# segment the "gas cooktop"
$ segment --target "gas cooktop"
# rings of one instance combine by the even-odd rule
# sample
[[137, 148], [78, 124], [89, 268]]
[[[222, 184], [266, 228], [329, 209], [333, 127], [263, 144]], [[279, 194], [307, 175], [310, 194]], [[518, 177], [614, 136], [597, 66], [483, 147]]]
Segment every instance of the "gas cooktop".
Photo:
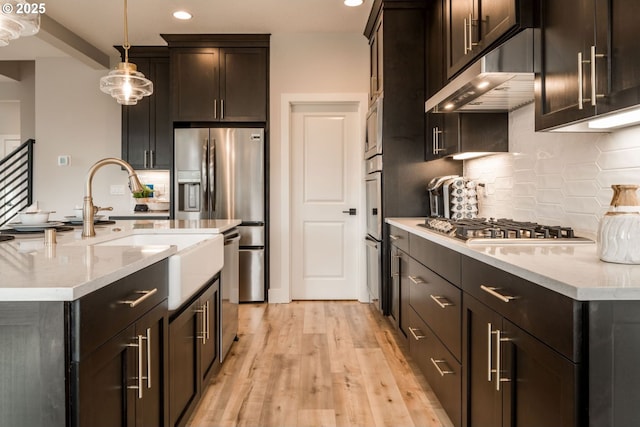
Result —
[[574, 231], [571, 227], [542, 225], [534, 222], [516, 221], [510, 219], [480, 218], [456, 220], [438, 217], [426, 218], [425, 223], [418, 223], [422, 227], [465, 241], [470, 244], [483, 244], [492, 243], [496, 244], [517, 243], [559, 243], [563, 244], [586, 243], [595, 243], [591, 239], [575, 236]]

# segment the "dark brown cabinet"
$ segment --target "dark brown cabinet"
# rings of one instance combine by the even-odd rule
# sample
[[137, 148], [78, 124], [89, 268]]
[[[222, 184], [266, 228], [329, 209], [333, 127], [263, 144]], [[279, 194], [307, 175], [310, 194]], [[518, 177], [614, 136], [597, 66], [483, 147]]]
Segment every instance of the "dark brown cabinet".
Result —
[[631, 0], [573, 0], [561, 2], [540, 1], [540, 28], [536, 51], [536, 130], [551, 129], [605, 113], [640, 104], [640, 77], [635, 52], [639, 31], [635, 30], [634, 16], [640, 12], [640, 4]]
[[579, 394], [579, 365], [572, 362], [469, 295], [464, 296], [464, 311], [463, 368], [466, 381], [463, 388], [465, 399], [463, 426], [514, 426], [523, 427], [552, 426], [567, 427], [580, 425], [578, 400]]
[[204, 380], [214, 372], [218, 358], [218, 336], [219, 282], [217, 276], [187, 305], [179, 309], [172, 317], [169, 324], [169, 338], [171, 343], [169, 358], [169, 375], [171, 379], [169, 386], [169, 417], [171, 426], [183, 426], [197, 404], [202, 393]]
[[268, 47], [178, 47], [171, 49], [171, 84], [173, 120], [180, 122], [267, 122], [268, 94]]
[[170, 103], [169, 52], [166, 47], [132, 47], [130, 51], [130, 61], [136, 64], [138, 70], [154, 83], [154, 94], [143, 98], [134, 106], [122, 106], [122, 157], [137, 169], [171, 169], [173, 164], [173, 125], [171, 120]]
[[532, 26], [532, 0], [445, 0], [445, 36], [446, 46], [447, 76], [451, 78], [482, 53], [509, 35], [521, 28]]
[[444, 12], [445, 0], [436, 0], [428, 3], [426, 12], [426, 44], [425, 42], [426, 51], [425, 55], [426, 61], [426, 99], [428, 99], [445, 86], [447, 80], [446, 75], [446, 61], [443, 61], [445, 51], [444, 24]]
[[384, 41], [383, 32], [383, 24], [381, 18], [377, 23], [369, 41], [370, 59], [370, 80], [369, 103], [373, 103], [383, 91], [384, 85], [384, 68], [383, 45]]
[[406, 289], [406, 276], [408, 271], [407, 267], [408, 257], [406, 253], [409, 247], [408, 237], [408, 232], [390, 225], [389, 232], [389, 238], [391, 242], [390, 263], [391, 278], [390, 295], [390, 307], [389, 314], [390, 318], [396, 327], [402, 330], [403, 311], [408, 303], [408, 289]]
[[463, 152], [508, 152], [508, 113], [427, 113], [427, 128], [425, 152], [427, 161]]
[[70, 310], [73, 343], [70, 358], [71, 383], [73, 387], [70, 426], [167, 426], [167, 381], [166, 368], [168, 344], [167, 323], [167, 261], [163, 261], [129, 276], [71, 303]]

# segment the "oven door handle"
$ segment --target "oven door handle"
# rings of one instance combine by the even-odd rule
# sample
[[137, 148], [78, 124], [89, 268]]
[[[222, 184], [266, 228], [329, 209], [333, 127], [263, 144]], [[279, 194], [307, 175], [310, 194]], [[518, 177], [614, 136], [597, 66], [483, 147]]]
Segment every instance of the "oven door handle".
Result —
[[365, 239], [367, 246], [377, 249], [378, 249], [378, 242], [375, 240], [374, 240], [368, 236]]

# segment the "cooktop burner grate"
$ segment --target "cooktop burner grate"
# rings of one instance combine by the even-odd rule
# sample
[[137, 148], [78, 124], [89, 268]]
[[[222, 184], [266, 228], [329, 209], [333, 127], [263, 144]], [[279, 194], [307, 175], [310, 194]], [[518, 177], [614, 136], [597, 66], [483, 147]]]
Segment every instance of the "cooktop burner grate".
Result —
[[472, 243], [484, 243], [492, 241], [496, 243], [519, 242], [538, 242], [542, 240], [546, 242], [563, 243], [574, 242], [592, 243], [592, 240], [575, 236], [574, 230], [570, 227], [544, 225], [533, 222], [519, 221], [503, 218], [480, 218], [455, 220], [444, 218], [427, 218], [424, 224], [418, 224], [424, 227]]

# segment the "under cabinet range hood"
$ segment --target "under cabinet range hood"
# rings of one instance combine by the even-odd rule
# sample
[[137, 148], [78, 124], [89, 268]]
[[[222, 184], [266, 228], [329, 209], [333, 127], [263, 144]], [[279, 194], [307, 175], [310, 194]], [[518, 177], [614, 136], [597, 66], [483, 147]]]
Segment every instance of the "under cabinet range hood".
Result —
[[534, 36], [533, 29], [525, 29], [479, 59], [452, 80], [442, 89], [425, 102], [425, 112], [439, 112], [443, 113], [458, 111], [508, 112], [534, 101], [534, 71], [533, 64], [534, 60], [533, 51]]

